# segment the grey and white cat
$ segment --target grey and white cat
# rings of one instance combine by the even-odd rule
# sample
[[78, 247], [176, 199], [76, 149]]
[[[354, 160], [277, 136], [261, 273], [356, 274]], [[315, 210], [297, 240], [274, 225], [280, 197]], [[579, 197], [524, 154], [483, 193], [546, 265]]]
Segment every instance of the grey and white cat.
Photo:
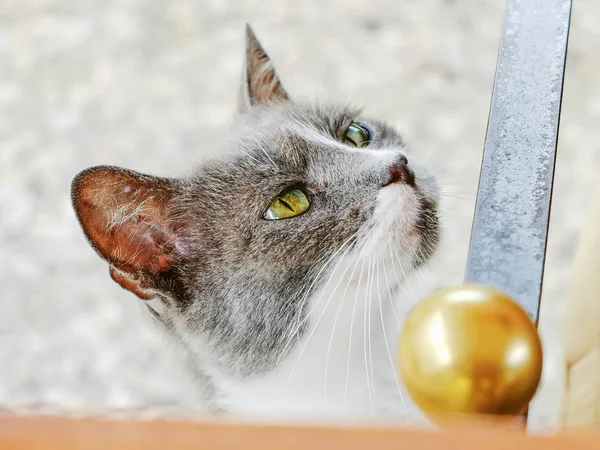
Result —
[[307, 105], [291, 101], [265, 52], [248, 26], [246, 60], [238, 120], [220, 154], [183, 178], [159, 178], [116, 167], [92, 167], [76, 175], [72, 185], [72, 203], [87, 240], [109, 265], [112, 279], [144, 300], [150, 311], [188, 351], [206, 403], [216, 410], [277, 417], [347, 417], [359, 419], [402, 417], [406, 413], [395, 368], [394, 345], [408, 303], [397, 294], [408, 273], [422, 266], [435, 252], [439, 239], [436, 180], [410, 157], [401, 136], [389, 126], [365, 117], [356, 109]]

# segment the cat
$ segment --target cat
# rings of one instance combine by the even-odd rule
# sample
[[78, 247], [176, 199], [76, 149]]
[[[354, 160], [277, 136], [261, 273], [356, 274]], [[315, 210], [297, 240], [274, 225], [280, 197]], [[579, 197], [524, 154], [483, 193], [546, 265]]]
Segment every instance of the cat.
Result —
[[408, 301], [397, 294], [406, 277], [429, 261], [439, 245], [438, 185], [432, 174], [408, 157], [405, 142], [391, 126], [362, 116], [356, 108], [302, 104], [291, 99], [254, 32], [246, 26], [246, 55], [237, 121], [221, 152], [183, 178], [156, 177], [112, 166], [91, 167], [78, 173], [72, 183], [72, 204], [84, 234], [101, 258], [108, 262], [111, 279], [143, 300], [151, 313], [185, 349], [199, 379], [198, 388], [209, 409], [256, 417], [284, 418], [344, 417], [362, 420], [405, 417], [406, 408], [395, 366], [395, 343]]

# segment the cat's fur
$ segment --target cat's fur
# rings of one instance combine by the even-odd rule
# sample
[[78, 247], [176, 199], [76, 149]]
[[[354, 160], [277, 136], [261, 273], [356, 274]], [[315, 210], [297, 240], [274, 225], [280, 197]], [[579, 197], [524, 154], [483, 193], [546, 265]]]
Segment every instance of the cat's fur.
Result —
[[[355, 109], [298, 104], [289, 99], [269, 59], [249, 27], [247, 31], [247, 62], [242, 85], [239, 118], [220, 157], [203, 164], [188, 177], [171, 179], [154, 177], [119, 168], [105, 166], [87, 169], [76, 176], [72, 186], [73, 204], [84, 233], [99, 255], [109, 263], [112, 279], [146, 301], [149, 309], [186, 348], [202, 381], [200, 388], [213, 408], [235, 412], [313, 416], [328, 415], [361, 418], [403, 416], [404, 408], [394, 364], [394, 343], [408, 299], [398, 300], [398, 289], [406, 276], [427, 261], [438, 245], [437, 187], [431, 175], [414, 163], [397, 131], [380, 122], [365, 118]], [[296, 184], [308, 193], [312, 202], [308, 212], [289, 219], [268, 221], [262, 217], [273, 198], [282, 190]], [[345, 131], [352, 121], [364, 123], [373, 131], [368, 147], [354, 148], [342, 142]]]

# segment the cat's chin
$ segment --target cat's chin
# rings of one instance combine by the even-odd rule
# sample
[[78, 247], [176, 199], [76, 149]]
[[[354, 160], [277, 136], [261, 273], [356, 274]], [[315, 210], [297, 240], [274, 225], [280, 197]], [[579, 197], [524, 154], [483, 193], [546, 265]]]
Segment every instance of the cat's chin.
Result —
[[[380, 252], [385, 252], [387, 246], [392, 246], [392, 250], [405, 261], [408, 267], [418, 267], [424, 264], [433, 254], [438, 247], [439, 239], [439, 224], [436, 199], [424, 193], [421, 189], [403, 184], [391, 184], [381, 189], [379, 193], [371, 224], [373, 245], [380, 248]], [[374, 247], [373, 252], [379, 252]]]
[[419, 194], [413, 187], [400, 184], [391, 184], [381, 189], [373, 216], [375, 224], [387, 229], [392, 236], [398, 235], [399, 238], [408, 237], [419, 231], [417, 225], [419, 221], [421, 202]]

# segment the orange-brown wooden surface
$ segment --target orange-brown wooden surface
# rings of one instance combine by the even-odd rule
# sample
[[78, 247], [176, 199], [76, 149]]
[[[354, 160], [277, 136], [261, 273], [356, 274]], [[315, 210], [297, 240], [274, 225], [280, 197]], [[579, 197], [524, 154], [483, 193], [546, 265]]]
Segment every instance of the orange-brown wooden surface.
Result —
[[0, 450], [23, 450], [28, 449], [62, 450], [79, 449], [85, 450], [106, 449], [128, 450], [141, 449], [197, 449], [294, 450], [298, 449], [321, 450], [356, 450], [360, 449], [375, 450], [409, 449], [414, 450], [600, 450], [600, 435], [592, 432], [551, 436], [526, 436], [522, 433], [493, 430], [487, 428], [437, 432], [403, 429], [343, 429], [248, 426], [229, 424], [214, 424], [164, 422], [100, 421], [85, 419], [0, 417]]

